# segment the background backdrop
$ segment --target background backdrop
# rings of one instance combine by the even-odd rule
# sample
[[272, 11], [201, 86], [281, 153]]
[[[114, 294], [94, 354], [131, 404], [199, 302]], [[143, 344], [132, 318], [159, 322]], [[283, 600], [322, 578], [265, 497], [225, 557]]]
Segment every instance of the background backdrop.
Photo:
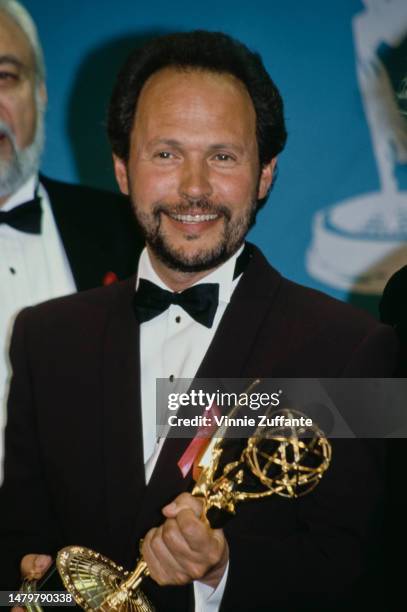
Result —
[[289, 136], [286, 149], [280, 157], [277, 183], [251, 234], [251, 238], [282, 273], [297, 281], [323, 290], [339, 298], [358, 303], [374, 310], [382, 286], [392, 271], [407, 261], [407, 128], [403, 113], [402, 82], [407, 73], [407, 3], [402, 0], [338, 0], [330, 2], [323, 0], [276, 0], [245, 2], [209, 0], [197, 3], [182, 0], [177, 2], [120, 0], [71, 0], [65, 3], [46, 0], [26, 0], [25, 4], [37, 23], [44, 48], [48, 74], [49, 104], [47, 116], [47, 144], [42, 166], [43, 172], [51, 177], [112, 189], [116, 188], [111, 168], [109, 148], [104, 132], [105, 109], [117, 70], [136, 40], [151, 34], [198, 28], [224, 31], [240, 39], [262, 55], [266, 66], [284, 97]]

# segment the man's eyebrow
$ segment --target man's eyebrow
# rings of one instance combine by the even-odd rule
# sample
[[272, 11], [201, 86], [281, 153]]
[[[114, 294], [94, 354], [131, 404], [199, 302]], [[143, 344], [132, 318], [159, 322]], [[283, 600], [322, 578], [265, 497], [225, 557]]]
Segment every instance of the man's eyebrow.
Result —
[[25, 67], [24, 63], [15, 56], [13, 55], [6, 54], [4, 55], [0, 55], [0, 65], [3, 64], [11, 64], [20, 69], [26, 68]]
[[153, 140], [149, 143], [150, 146], [165, 145], [173, 147], [181, 147], [182, 143], [179, 141], [175, 139], [158, 138]]
[[230, 142], [225, 142], [223, 143], [216, 143], [210, 146], [209, 148], [216, 151], [216, 150], [231, 149], [242, 153], [243, 149], [240, 145]]
[[[173, 147], [177, 147], [181, 148], [184, 144], [182, 142], [175, 139], [157, 138], [159, 139], [155, 139], [149, 143], [150, 146], [165, 145]], [[223, 142], [221, 143], [216, 143], [209, 145], [208, 149], [215, 151], [225, 149], [232, 149], [239, 152], [243, 151], [242, 147], [235, 143], [231, 143]]]

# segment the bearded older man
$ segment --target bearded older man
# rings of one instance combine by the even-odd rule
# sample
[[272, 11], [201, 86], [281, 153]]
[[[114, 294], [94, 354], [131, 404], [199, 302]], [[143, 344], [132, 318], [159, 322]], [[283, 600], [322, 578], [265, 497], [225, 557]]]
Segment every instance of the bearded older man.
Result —
[[[97, 190], [60, 183], [37, 175], [44, 142], [44, 115], [47, 99], [44, 59], [35, 25], [24, 7], [14, 0], [0, 0], [0, 248], [1, 252], [0, 281], [0, 408], [6, 394], [7, 366], [6, 353], [7, 341], [14, 314], [23, 307], [54, 297], [97, 286], [116, 278], [124, 278], [134, 271], [141, 244], [128, 203], [120, 197]], [[2, 444], [0, 440], [0, 462], [2, 453]], [[1, 410], [0, 423], [5, 411]]]

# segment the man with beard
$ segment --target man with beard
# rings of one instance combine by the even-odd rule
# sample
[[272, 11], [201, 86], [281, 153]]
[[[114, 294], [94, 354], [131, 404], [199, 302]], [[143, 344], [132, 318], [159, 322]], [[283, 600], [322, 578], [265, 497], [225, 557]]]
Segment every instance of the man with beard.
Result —
[[[284, 147], [286, 136], [281, 98], [259, 56], [225, 34], [200, 31], [158, 37], [133, 54], [120, 73], [110, 106], [108, 126], [118, 184], [128, 194], [147, 241], [134, 279], [23, 310], [16, 322], [11, 351], [13, 370], [6, 441], [5, 481], [1, 497], [0, 534], [3, 589], [17, 583], [19, 562], [24, 575], [39, 576], [61, 546], [77, 543], [95, 549], [130, 569], [136, 563], [139, 539], [145, 536], [141, 550], [152, 577], [144, 584], [157, 610], [189, 610], [194, 596], [196, 610], [345, 610], [365, 583], [376, 540], [374, 528], [382, 500], [382, 447], [362, 440], [333, 440], [333, 463], [319, 486], [309, 495], [293, 501], [276, 496], [242, 505], [224, 528], [213, 529], [201, 519], [202, 503], [189, 494], [193, 478], [182, 462], [189, 440], [170, 438], [156, 441], [154, 404], [156, 377], [173, 383], [178, 378], [332, 377], [387, 376], [395, 365], [396, 341], [392, 330], [348, 306], [282, 278], [245, 237], [271, 187], [277, 156]], [[21, 506], [21, 490], [30, 506]]]
[[[34, 23], [24, 7], [14, 0], [0, 0], [0, 249], [1, 253], [0, 286], [0, 425], [5, 415], [4, 401], [8, 371], [6, 358], [9, 333], [14, 316], [21, 308], [50, 298], [101, 285], [103, 281], [118, 277], [123, 278], [133, 273], [142, 241], [137, 237], [129, 205], [120, 198], [97, 190], [68, 185], [37, 176], [44, 139], [44, 114], [46, 103], [45, 70], [43, 56]], [[0, 465], [2, 462], [2, 435], [0, 441]]]

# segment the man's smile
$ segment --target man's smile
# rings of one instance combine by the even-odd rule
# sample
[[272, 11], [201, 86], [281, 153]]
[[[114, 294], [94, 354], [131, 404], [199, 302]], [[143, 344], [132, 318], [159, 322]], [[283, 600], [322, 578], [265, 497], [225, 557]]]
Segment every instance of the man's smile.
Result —
[[169, 220], [171, 225], [185, 233], [196, 235], [210, 228], [215, 225], [222, 215], [218, 213], [204, 213], [200, 212], [194, 213], [171, 213], [162, 211], [163, 213]]
[[169, 216], [174, 219], [183, 223], [198, 223], [202, 222], [211, 221], [216, 219], [220, 216], [217, 214], [170, 214]]

